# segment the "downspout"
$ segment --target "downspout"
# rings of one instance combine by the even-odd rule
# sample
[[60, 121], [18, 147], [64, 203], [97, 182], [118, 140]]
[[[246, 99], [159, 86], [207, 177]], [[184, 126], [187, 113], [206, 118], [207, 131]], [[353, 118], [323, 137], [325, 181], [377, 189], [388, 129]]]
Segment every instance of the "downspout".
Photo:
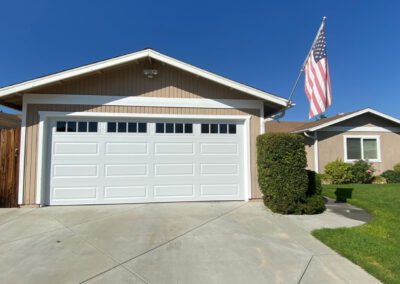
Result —
[[305, 136], [314, 140], [314, 169], [316, 173], [319, 173], [319, 159], [318, 142], [318, 137], [317, 132], [314, 132], [314, 135], [309, 135], [305, 130], [303, 133]]

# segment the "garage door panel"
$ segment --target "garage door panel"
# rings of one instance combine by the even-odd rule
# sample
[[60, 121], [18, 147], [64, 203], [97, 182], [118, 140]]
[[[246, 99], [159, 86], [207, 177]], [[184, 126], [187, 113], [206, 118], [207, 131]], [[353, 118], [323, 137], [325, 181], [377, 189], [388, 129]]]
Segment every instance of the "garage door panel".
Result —
[[233, 164], [201, 164], [200, 167], [200, 174], [203, 176], [210, 176], [229, 175], [238, 175], [239, 173], [239, 165], [235, 163], [231, 163]]
[[238, 155], [239, 153], [239, 145], [235, 143], [211, 143], [203, 142], [201, 143], [200, 144], [200, 154], [203, 155]]
[[96, 200], [97, 198], [98, 188], [95, 186], [70, 186], [68, 187], [53, 187], [53, 200], [57, 201], [64, 200], [74, 200], [89, 199]]
[[116, 186], [108, 186], [104, 187], [104, 199], [108, 200], [117, 199], [125, 199], [138, 198], [143, 199], [147, 197], [148, 195], [148, 189], [147, 185], [143, 184], [144, 185], [138, 185]]
[[146, 164], [106, 164], [105, 167], [105, 176], [106, 178], [111, 177], [130, 177], [143, 176], [147, 176], [148, 174], [148, 165]]
[[195, 193], [194, 185], [192, 184], [171, 184], [167, 185], [154, 185], [154, 197], [159, 198], [168, 198], [175, 197], [173, 198], [190, 197], [194, 197]]
[[99, 144], [95, 142], [82, 143], [70, 142], [58, 142], [53, 145], [54, 150], [53, 154], [54, 156], [63, 155], [98, 155], [99, 153]]
[[231, 196], [231, 195], [235, 196], [239, 196], [239, 188], [238, 184], [204, 184], [200, 185], [200, 195], [203, 196]]
[[58, 165], [54, 165], [53, 168], [53, 178], [72, 178], [81, 177], [79, 178], [88, 177], [98, 177], [98, 165], [94, 164], [90, 165], [72, 164], [68, 164], [60, 165], [62, 164]]
[[110, 143], [105, 143], [105, 154], [108, 155], [148, 155], [148, 144], [145, 142], [108, 142]]
[[201, 122], [193, 122], [193, 133], [155, 133], [155, 127], [156, 121], [147, 121], [147, 133], [107, 133], [107, 119], [98, 119], [98, 132], [93, 134], [87, 133], [60, 133], [55, 130], [55, 120], [49, 124], [49, 133], [52, 133], [49, 152], [51, 165], [49, 169], [49, 204], [91, 204], [174, 201], [219, 200], [244, 200], [243, 155], [243, 126], [237, 122], [237, 134], [201, 134]]
[[177, 163], [166, 163], [164, 164], [155, 164], [154, 167], [154, 175], [155, 177], [160, 176], [194, 176], [195, 172], [195, 165], [192, 163], [183, 163], [185, 164]]

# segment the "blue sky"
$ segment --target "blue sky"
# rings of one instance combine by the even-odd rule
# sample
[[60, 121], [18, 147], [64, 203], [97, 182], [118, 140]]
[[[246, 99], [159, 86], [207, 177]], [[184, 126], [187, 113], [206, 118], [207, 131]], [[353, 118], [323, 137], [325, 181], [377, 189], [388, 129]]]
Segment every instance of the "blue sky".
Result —
[[[287, 98], [300, 67], [311, 44], [323, 16], [327, 16], [328, 55], [332, 82], [333, 106], [326, 112], [330, 115], [369, 106], [399, 118], [400, 92], [400, 6], [400, 1], [219, 1], [93, 1], [89, 0], [47, 1], [15, 1], [1, 2], [0, 32], [2, 39], [0, 46], [0, 87], [42, 75], [150, 47], [171, 56], [233, 79]], [[308, 116], [308, 102], [303, 90], [303, 77], [293, 99], [297, 105], [287, 113], [285, 119], [307, 120]]]

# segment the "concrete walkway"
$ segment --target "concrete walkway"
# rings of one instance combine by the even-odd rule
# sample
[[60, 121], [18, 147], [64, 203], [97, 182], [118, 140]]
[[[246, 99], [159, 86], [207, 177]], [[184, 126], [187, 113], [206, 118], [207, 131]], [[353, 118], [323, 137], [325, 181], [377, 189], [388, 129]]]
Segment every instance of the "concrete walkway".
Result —
[[315, 216], [284, 216], [272, 213], [259, 202], [199, 202], [195, 203], [179, 203], [91, 206], [49, 207], [37, 209], [0, 209], [0, 283], [210, 283], [379, 283], [376, 279], [308, 234], [318, 224], [341, 226], [355, 226], [363, 223], [331, 212]]

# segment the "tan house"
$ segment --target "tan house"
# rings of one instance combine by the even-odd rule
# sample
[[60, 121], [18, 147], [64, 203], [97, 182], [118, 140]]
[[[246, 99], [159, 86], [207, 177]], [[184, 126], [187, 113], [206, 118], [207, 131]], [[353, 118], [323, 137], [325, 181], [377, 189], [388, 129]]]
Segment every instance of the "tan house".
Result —
[[357, 111], [339, 114], [339, 115], [310, 122], [286, 121], [288, 122], [268, 121], [266, 125], [266, 132], [283, 132], [298, 133], [306, 136], [306, 148], [308, 167], [317, 172], [323, 172], [326, 164], [337, 159], [350, 163], [361, 159], [370, 161], [379, 174], [388, 169], [392, 169], [395, 164], [400, 162], [400, 120], [369, 108]]
[[0, 113], [0, 129], [17, 128], [19, 128], [21, 125], [21, 116], [16, 114], [12, 114], [1, 112]]
[[204, 70], [149, 49], [27, 81], [0, 89], [0, 103], [22, 111], [21, 146], [19, 188], [19, 205], [107, 204], [116, 203], [220, 200], [245, 200], [262, 197], [257, 182], [256, 159], [256, 137], [264, 131], [264, 119], [286, 108], [288, 101], [267, 92], [259, 90]]

